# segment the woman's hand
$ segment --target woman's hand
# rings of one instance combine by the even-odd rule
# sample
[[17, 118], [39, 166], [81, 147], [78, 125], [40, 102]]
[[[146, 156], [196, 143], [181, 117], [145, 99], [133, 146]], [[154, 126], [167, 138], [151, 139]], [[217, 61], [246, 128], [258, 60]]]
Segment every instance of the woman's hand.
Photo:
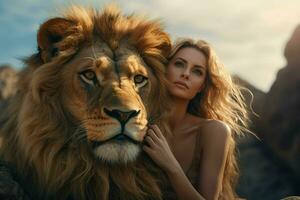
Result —
[[180, 165], [174, 156], [170, 148], [166, 139], [163, 135], [161, 131], [158, 127], [157, 125], [149, 125], [149, 128], [146, 135], [144, 139], [145, 145], [143, 146], [143, 150], [148, 154], [155, 163], [159, 166], [167, 173], [173, 172], [178, 169], [181, 168]]
[[197, 191], [190, 182], [182, 170], [180, 165], [173, 154], [169, 146], [167, 141], [161, 132], [157, 125], [149, 125], [149, 128], [144, 140], [145, 144], [143, 147], [144, 150], [161, 169], [165, 171], [169, 178], [169, 180], [173, 188], [177, 195], [178, 199], [183, 200], [183, 199], [196, 200], [205, 200]]

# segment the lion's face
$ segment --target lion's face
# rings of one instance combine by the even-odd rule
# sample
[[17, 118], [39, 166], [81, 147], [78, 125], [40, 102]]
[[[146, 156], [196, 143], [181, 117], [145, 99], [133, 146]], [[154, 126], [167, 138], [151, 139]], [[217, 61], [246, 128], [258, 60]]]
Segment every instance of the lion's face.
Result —
[[101, 10], [78, 7], [70, 7], [62, 16], [49, 19], [40, 26], [37, 36], [38, 51], [25, 60], [27, 66], [20, 74], [20, 79], [18, 83], [18, 92], [9, 106], [9, 118], [0, 130], [6, 133], [3, 144], [5, 159], [15, 164], [17, 169], [24, 174], [24, 179], [28, 180], [39, 189], [40, 199], [67, 199], [71, 197], [78, 199], [162, 199], [159, 178], [163, 176], [159, 169], [145, 154], [141, 153], [141, 144], [147, 129], [148, 120], [158, 124], [164, 134], [168, 134], [167, 120], [168, 96], [166, 87], [165, 68], [171, 45], [169, 37], [157, 20], [149, 20], [133, 15], [123, 15], [119, 9], [112, 7], [108, 7]]
[[70, 62], [68, 62], [62, 71], [63, 82], [66, 84], [63, 98], [65, 107], [78, 121], [78, 128], [85, 130], [81, 134], [85, 133], [88, 142], [95, 156], [102, 160], [112, 162], [125, 162], [134, 160], [137, 156], [140, 150], [140, 145], [143, 140], [147, 127], [147, 98], [151, 84], [151, 73], [139, 55], [125, 47], [121, 47], [113, 52], [104, 44], [98, 43], [82, 49]]

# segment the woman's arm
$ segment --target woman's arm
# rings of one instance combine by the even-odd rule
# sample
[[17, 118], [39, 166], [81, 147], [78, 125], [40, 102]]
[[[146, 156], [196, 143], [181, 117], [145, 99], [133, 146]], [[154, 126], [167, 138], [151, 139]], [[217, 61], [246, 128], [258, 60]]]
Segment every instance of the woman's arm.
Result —
[[150, 125], [145, 141], [147, 145], [144, 145], [143, 149], [154, 161], [158, 165], [165, 171], [176, 193], [179, 200], [187, 200], [185, 199], [194, 200], [202, 200], [204, 199], [196, 190], [190, 182], [183, 171], [180, 165], [176, 159], [171, 151], [167, 142], [165, 138], [159, 129], [156, 125]]
[[201, 139], [204, 139], [201, 141], [202, 145], [202, 155], [200, 165], [199, 179], [198, 188], [202, 195], [209, 199], [215, 200], [219, 197], [222, 187], [224, 172], [231, 136], [230, 128], [224, 123], [220, 121], [214, 120], [209, 122], [202, 128], [202, 135]]

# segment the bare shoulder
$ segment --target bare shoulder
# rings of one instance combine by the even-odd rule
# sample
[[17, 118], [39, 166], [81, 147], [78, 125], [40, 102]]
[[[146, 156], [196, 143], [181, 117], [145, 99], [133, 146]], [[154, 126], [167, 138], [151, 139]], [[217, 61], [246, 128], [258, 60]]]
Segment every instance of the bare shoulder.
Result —
[[201, 135], [201, 140], [206, 142], [204, 143], [206, 143], [210, 141], [216, 141], [220, 140], [225, 141], [231, 137], [231, 131], [229, 126], [224, 122], [220, 120], [210, 119], [201, 118], [197, 116], [190, 115], [189, 122], [191, 126], [193, 126], [200, 127], [199, 131], [201, 132], [197, 133]]
[[225, 141], [229, 140], [231, 136], [231, 132], [230, 127], [224, 122], [219, 120], [215, 120], [209, 119], [211, 120], [207, 120], [202, 127], [202, 129], [203, 139], [210, 144], [214, 143], [218, 143], [218, 141]]

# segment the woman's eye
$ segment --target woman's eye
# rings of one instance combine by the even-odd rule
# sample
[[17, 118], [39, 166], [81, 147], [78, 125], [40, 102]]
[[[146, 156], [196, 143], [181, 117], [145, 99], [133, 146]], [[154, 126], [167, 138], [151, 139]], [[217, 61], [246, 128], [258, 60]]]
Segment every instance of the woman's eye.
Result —
[[175, 66], [180, 67], [184, 66], [184, 63], [180, 61], [176, 61], [174, 64]]
[[198, 75], [202, 75], [203, 74], [201, 70], [194, 70], [193, 72]]
[[146, 85], [148, 81], [148, 78], [142, 75], [137, 75], [135, 76], [134, 77], [134, 82], [138, 88], [142, 87]]

